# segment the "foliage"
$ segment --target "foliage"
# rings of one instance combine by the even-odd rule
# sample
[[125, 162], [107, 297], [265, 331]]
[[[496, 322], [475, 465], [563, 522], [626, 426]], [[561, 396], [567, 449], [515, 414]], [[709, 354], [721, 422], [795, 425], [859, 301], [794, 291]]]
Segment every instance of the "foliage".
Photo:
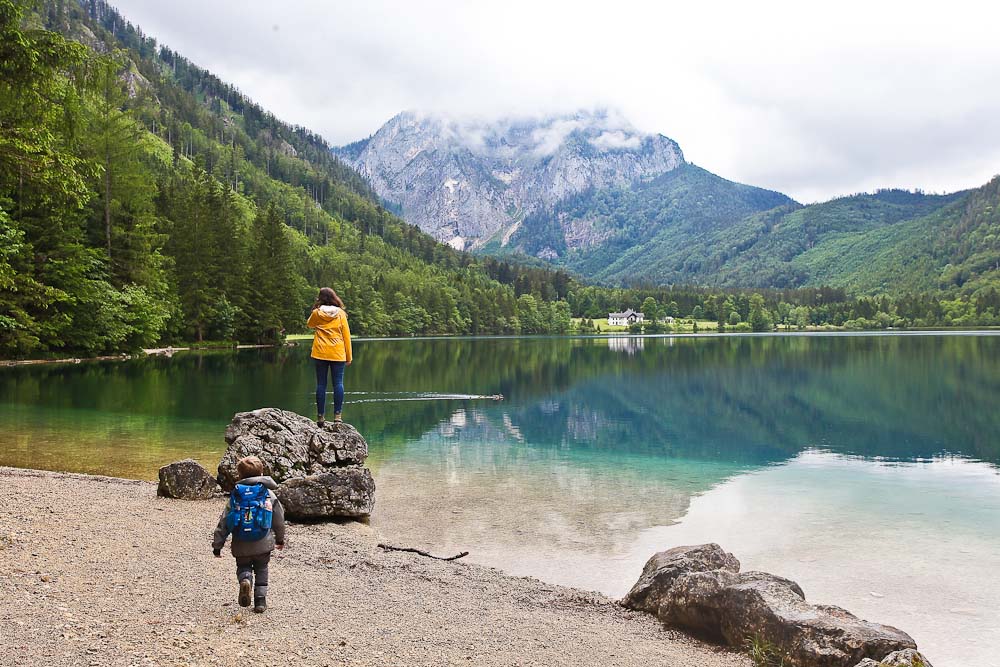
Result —
[[791, 664], [790, 660], [786, 656], [782, 655], [780, 650], [773, 643], [755, 634], [746, 638], [744, 645], [744, 649], [755, 667], [784, 667]]

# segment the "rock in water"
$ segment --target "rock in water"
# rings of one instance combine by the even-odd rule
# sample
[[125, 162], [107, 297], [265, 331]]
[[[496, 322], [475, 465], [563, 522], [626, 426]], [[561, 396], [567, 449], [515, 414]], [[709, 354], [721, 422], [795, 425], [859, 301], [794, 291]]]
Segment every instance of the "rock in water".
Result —
[[[625, 606], [654, 613], [666, 624], [742, 648], [748, 640], [757, 639], [772, 645], [783, 664], [792, 667], [871, 667], [878, 663], [856, 665], [863, 658], [883, 659], [887, 656], [912, 656], [906, 649], [916, 649], [916, 644], [907, 634], [895, 628], [865, 621], [838, 607], [808, 604], [800, 586], [793, 581], [763, 572], [739, 572], [739, 562], [715, 543], [675, 548], [655, 554], [647, 563], [639, 580], [623, 602]], [[889, 663], [909, 667], [910, 662]]]
[[219, 483], [225, 491], [231, 490], [237, 481], [236, 464], [239, 459], [252, 455], [258, 456], [265, 464], [264, 474], [269, 475], [280, 484], [287, 480], [318, 474], [344, 466], [364, 464], [368, 452], [367, 443], [354, 427], [345, 423], [328, 423], [322, 428], [311, 420], [295, 413], [274, 408], [263, 408], [255, 411], [236, 414], [226, 431], [225, 438], [228, 446], [218, 467]]
[[285, 516], [291, 519], [308, 520], [334, 517], [361, 518], [369, 516], [373, 510], [375, 486], [370, 470], [359, 466], [351, 466], [333, 469], [323, 473], [290, 479], [281, 484], [276, 492], [285, 512]]
[[656, 554], [647, 561], [640, 578], [623, 600], [622, 604], [629, 608], [656, 614], [668, 591], [677, 577], [690, 572], [703, 572], [723, 569], [738, 574], [740, 566], [739, 561], [716, 544], [704, 544], [702, 545], [676, 547]]
[[867, 658], [858, 663], [855, 667], [932, 667], [930, 661], [919, 652], [913, 649], [907, 649], [894, 652], [879, 661], [877, 661]]
[[762, 573], [744, 573], [737, 583], [724, 587], [717, 597], [722, 636], [730, 645], [739, 646], [752, 637], [757, 637], [774, 645], [787, 664], [803, 667], [850, 667], [865, 657], [878, 660], [894, 651], [917, 647], [912, 638], [896, 628], [866, 621], [839, 607], [808, 604], [798, 591], [789, 586], [787, 580]]
[[157, 489], [157, 495], [166, 497], [193, 500], [204, 500], [212, 497], [216, 491], [218, 485], [216, 481], [202, 465], [192, 459], [185, 459], [159, 468], [159, 483]]

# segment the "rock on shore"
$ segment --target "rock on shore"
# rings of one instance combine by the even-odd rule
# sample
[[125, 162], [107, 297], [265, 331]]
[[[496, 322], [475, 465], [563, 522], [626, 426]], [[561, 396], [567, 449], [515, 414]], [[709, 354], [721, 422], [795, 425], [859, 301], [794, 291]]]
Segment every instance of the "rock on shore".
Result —
[[626, 607], [653, 613], [665, 624], [738, 647], [754, 640], [770, 645], [784, 664], [796, 667], [853, 667], [866, 658], [878, 661], [895, 652], [917, 647], [909, 635], [893, 627], [865, 621], [838, 607], [807, 604], [803, 590], [793, 581], [763, 572], [739, 572], [739, 561], [714, 544], [672, 548], [656, 554], [647, 563], [640, 579], [623, 601]]
[[906, 650], [894, 652], [879, 661], [875, 661], [871, 659], [867, 658], [858, 663], [857, 667], [932, 667], [930, 661], [919, 652], [913, 649], [906, 649]]
[[218, 489], [216, 479], [199, 463], [192, 459], [185, 459], [160, 468], [158, 474], [159, 480], [157, 492], [160, 496], [180, 499], [197, 500], [204, 500], [212, 497]]
[[252, 455], [257, 456], [263, 461], [265, 468], [264, 474], [269, 475], [279, 484], [292, 478], [321, 473], [340, 466], [363, 464], [368, 454], [367, 443], [354, 427], [345, 423], [328, 423], [322, 428], [311, 420], [296, 413], [275, 408], [264, 408], [253, 411], [236, 414], [226, 430], [225, 437], [228, 446], [218, 467], [218, 480], [224, 490], [230, 491], [237, 481], [236, 464], [239, 459]]
[[227, 491], [232, 489], [238, 479], [236, 464], [241, 458], [252, 455], [260, 458], [264, 464], [264, 474], [269, 475], [279, 484], [277, 494], [289, 519], [360, 518], [369, 516], [373, 509], [375, 485], [370, 471], [362, 465], [368, 456], [368, 443], [352, 425], [344, 423], [327, 423], [321, 427], [311, 420], [293, 412], [272, 408], [263, 408], [254, 411], [236, 414], [226, 430], [225, 438], [228, 446], [218, 467], [219, 484]]
[[369, 516], [373, 510], [375, 485], [370, 470], [359, 465], [331, 470], [327, 472], [288, 480], [280, 485], [276, 493], [284, 509], [286, 517], [295, 520], [306, 520], [333, 517], [360, 518]]

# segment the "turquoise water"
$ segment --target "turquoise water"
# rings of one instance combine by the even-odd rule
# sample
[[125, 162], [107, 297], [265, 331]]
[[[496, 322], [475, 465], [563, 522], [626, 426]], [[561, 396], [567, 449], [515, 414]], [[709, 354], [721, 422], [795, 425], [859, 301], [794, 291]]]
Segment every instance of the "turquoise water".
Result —
[[[798, 580], [812, 601], [840, 604], [866, 617], [900, 626], [912, 634], [937, 667], [994, 665], [1000, 635], [1000, 447], [1000, 336], [951, 334], [622, 338], [425, 339], [357, 342], [355, 364], [347, 370], [347, 418], [368, 437], [378, 489], [373, 524], [396, 542], [444, 553], [471, 550], [471, 559], [519, 574], [621, 595], [634, 582], [645, 559], [655, 551], [684, 543], [715, 541], [737, 554], [747, 568], [765, 569]], [[313, 379], [306, 346], [276, 350], [181, 354], [168, 358], [0, 369], [0, 464], [154, 478], [157, 466], [191, 454], [213, 468], [223, 448], [222, 433], [232, 413], [271, 404], [311, 415]]]

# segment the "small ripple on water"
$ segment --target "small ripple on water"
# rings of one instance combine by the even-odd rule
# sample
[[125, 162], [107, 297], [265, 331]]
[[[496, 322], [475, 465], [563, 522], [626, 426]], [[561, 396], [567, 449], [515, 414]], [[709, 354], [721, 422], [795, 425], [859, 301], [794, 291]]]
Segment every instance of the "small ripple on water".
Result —
[[[374, 398], [351, 399], [351, 403], [397, 402], [404, 401], [462, 400], [488, 400], [501, 401], [505, 399], [502, 394], [488, 395], [456, 393], [420, 392], [344, 392], [348, 396], [355, 396], [359, 395], [370, 396], [378, 396]], [[327, 392], [329, 396], [334, 392]]]

